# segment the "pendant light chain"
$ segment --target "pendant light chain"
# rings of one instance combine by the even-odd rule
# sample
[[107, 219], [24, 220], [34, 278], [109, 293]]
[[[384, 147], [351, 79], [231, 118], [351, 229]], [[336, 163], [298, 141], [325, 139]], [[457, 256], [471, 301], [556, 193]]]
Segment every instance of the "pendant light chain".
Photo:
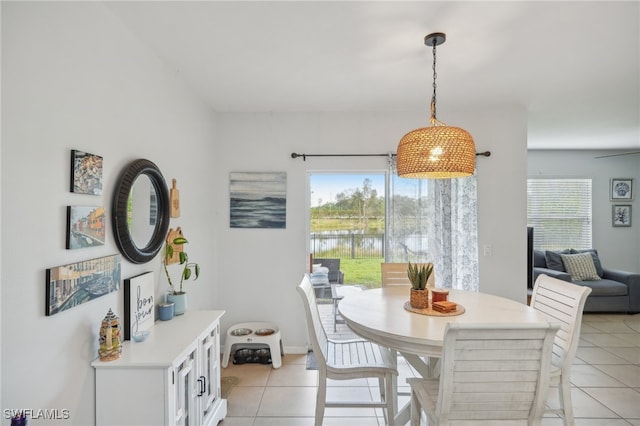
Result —
[[433, 84], [432, 82], [433, 91], [431, 105], [431, 119], [432, 123], [437, 122], [436, 115], [436, 86], [437, 88], [436, 81], [437, 77], [436, 66], [436, 47], [437, 43], [434, 43], [432, 51], [433, 53], [433, 61], [432, 65], [433, 75]]

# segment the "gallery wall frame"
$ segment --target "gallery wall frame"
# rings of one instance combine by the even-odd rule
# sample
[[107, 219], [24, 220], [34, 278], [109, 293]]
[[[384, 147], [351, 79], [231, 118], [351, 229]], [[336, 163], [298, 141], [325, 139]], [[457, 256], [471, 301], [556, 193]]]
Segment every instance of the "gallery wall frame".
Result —
[[610, 200], [613, 201], [629, 201], [633, 200], [633, 178], [612, 178], [610, 181]]
[[66, 249], [76, 249], [101, 246], [105, 244], [105, 209], [101, 206], [67, 206]]
[[628, 204], [614, 204], [612, 207], [612, 227], [631, 227], [632, 221], [632, 205]]
[[103, 159], [101, 156], [77, 150], [71, 150], [71, 154], [70, 191], [73, 193], [95, 195], [102, 195], [103, 175]]
[[45, 315], [50, 316], [65, 311], [115, 291], [119, 290], [121, 277], [121, 255], [111, 255], [103, 257], [81, 261], [46, 269], [46, 288]]
[[286, 189], [287, 183], [286, 172], [230, 172], [230, 228], [269, 228], [282, 229], [286, 228]]
[[155, 305], [154, 294], [155, 282], [154, 273], [150, 271], [124, 280], [124, 340], [130, 340], [133, 334], [142, 332], [150, 329], [154, 325], [155, 319]]

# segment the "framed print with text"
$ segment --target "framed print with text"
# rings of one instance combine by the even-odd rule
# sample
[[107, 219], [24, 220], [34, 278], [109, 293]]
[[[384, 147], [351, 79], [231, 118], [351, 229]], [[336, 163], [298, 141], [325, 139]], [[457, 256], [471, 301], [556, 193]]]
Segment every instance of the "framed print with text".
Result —
[[153, 272], [147, 272], [124, 280], [124, 340], [130, 340], [133, 334], [150, 329], [154, 325], [155, 319], [155, 308], [154, 293], [155, 281]]

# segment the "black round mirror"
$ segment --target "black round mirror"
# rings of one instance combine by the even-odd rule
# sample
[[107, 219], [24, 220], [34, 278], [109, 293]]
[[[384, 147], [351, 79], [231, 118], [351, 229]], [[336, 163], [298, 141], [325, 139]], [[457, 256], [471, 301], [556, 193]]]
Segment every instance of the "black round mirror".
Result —
[[169, 207], [169, 196], [167, 186], [163, 176], [158, 167], [151, 161], [144, 159], [139, 159], [130, 163], [122, 172], [118, 179], [113, 197], [112, 210], [112, 226], [117, 246], [124, 257], [134, 263], [139, 264], [148, 262], [154, 258], [163, 246], [169, 225], [170, 218]]

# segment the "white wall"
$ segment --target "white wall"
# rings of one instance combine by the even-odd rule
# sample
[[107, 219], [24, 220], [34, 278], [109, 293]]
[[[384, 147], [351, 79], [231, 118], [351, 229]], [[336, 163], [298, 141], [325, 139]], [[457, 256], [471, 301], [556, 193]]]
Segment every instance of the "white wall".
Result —
[[[537, 177], [592, 178], [593, 220], [593, 247], [597, 249], [605, 267], [629, 271], [640, 272], [640, 202], [640, 154], [602, 158], [594, 158], [613, 152], [589, 151], [565, 151], [542, 150], [538, 151], [530, 151], [528, 155], [528, 175], [533, 178]], [[609, 197], [610, 178], [634, 178], [634, 201], [613, 203]], [[612, 204], [632, 204], [632, 227], [612, 227]]]
[[[222, 197], [217, 205], [216, 226], [219, 238], [217, 243], [220, 266], [221, 298], [228, 313], [223, 319], [223, 326], [245, 321], [264, 320], [276, 322], [281, 328], [285, 345], [298, 348], [306, 342], [302, 310], [298, 295], [294, 290], [306, 270], [308, 259], [305, 224], [309, 203], [306, 197], [308, 171], [356, 171], [386, 170], [386, 159], [382, 157], [341, 157], [290, 159], [290, 152], [313, 154], [331, 153], [380, 153], [395, 152], [399, 139], [408, 131], [426, 125], [427, 119], [422, 113], [371, 113], [349, 114], [312, 113], [306, 114], [218, 114], [219, 155], [225, 160], [215, 172], [217, 182], [226, 187], [230, 172], [245, 171], [287, 171], [287, 226], [285, 230], [259, 229], [229, 229], [229, 197]], [[480, 286], [483, 291], [522, 301], [526, 300], [526, 122], [523, 110], [514, 109], [498, 110], [441, 112], [441, 120], [466, 128], [474, 136], [478, 150], [492, 150], [492, 157], [478, 159], [479, 236], [480, 246], [492, 245], [492, 257], [480, 256]]]
[[[104, 247], [65, 251], [66, 205], [103, 205], [110, 214], [112, 191], [119, 171], [132, 160], [143, 157], [155, 162], [163, 172], [168, 183], [176, 177], [181, 194], [182, 218], [172, 220], [171, 226], [181, 225], [190, 242], [189, 251], [192, 258], [203, 265], [199, 282], [187, 284], [192, 308], [221, 308], [215, 280], [217, 261], [213, 243], [217, 237], [211, 214], [214, 210], [213, 174], [218, 158], [214, 155], [215, 119], [213, 112], [184, 87], [173, 71], [166, 68], [153, 53], [139, 43], [100, 2], [28, 2], [12, 3], [2, 2], [2, 269], [1, 281], [2, 357], [2, 409], [69, 409], [70, 421], [29, 421], [30, 425], [58, 423], [62, 424], [89, 425], [94, 423], [95, 410], [94, 373], [89, 363], [97, 357], [97, 335], [101, 320], [110, 307], [123, 318], [123, 291], [116, 292], [50, 317], [45, 316], [45, 268], [118, 253], [109, 223]], [[104, 194], [100, 197], [69, 193], [70, 152], [73, 148], [104, 156]], [[122, 279], [149, 270], [160, 272], [160, 258], [146, 265], [134, 265], [122, 259]], [[164, 281], [158, 278], [157, 299], [167, 290]]]

